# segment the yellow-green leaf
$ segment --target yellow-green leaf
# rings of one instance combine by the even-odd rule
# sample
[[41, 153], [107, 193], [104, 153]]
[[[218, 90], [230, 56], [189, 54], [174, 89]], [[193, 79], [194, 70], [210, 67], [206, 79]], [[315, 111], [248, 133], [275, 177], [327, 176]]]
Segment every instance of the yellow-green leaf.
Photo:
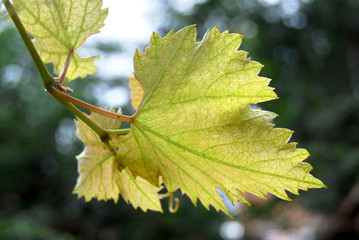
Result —
[[[83, 152], [77, 157], [78, 161], [78, 167], [79, 175], [74, 192], [80, 197], [84, 197], [87, 202], [94, 198], [105, 201], [112, 199], [117, 202], [120, 194], [127, 202], [132, 204], [135, 208], [140, 207], [144, 212], [148, 209], [162, 212], [162, 209], [158, 192], [161, 188], [155, 186], [138, 176], [135, 179], [127, 167], [120, 172], [117, 167], [118, 161], [114, 159], [114, 156], [99, 139], [97, 134], [84, 123], [80, 120], [76, 121], [77, 131], [76, 133], [78, 137], [85, 145]], [[120, 121], [106, 117], [93, 113], [90, 117], [94, 122], [107, 129], [118, 129], [122, 125]]]
[[[101, 9], [102, 5], [102, 0], [80, 0], [76, 1], [60, 0], [13, 0], [14, 6], [17, 11], [20, 18], [26, 29], [34, 38], [34, 43], [41, 57], [45, 63], [54, 63], [55, 71], [58, 75], [62, 70], [69, 52], [80, 48], [83, 44], [87, 37], [99, 32], [99, 29], [104, 25], [104, 21], [108, 13], [108, 9]], [[70, 81], [78, 77], [84, 77], [88, 74], [93, 74], [96, 67], [93, 61], [99, 57], [82, 58], [75, 52], [68, 70], [67, 77]]]
[[226, 194], [231, 201], [247, 202], [242, 193], [249, 192], [264, 198], [269, 192], [283, 199], [289, 200], [286, 191], [298, 194], [298, 189], [319, 188], [324, 186], [322, 182], [309, 174], [311, 167], [308, 163], [301, 162], [310, 155], [303, 149], [297, 149], [295, 143], [288, 143], [293, 131], [273, 127], [272, 121], [276, 115], [270, 112], [251, 108], [251, 104], [271, 100], [277, 98], [272, 88], [268, 87], [269, 79], [257, 76], [263, 65], [249, 60], [245, 51], [237, 51], [243, 37], [238, 34], [221, 33], [215, 28], [207, 32], [202, 41], [196, 42], [196, 30], [194, 26], [189, 26], [176, 33], [172, 31], [163, 38], [155, 32], [151, 38], [150, 44], [144, 53], [137, 51], [134, 58], [135, 77], [143, 87], [144, 95], [131, 131], [128, 135], [119, 137], [116, 144], [119, 150], [121, 164], [128, 167], [134, 176], [140, 176], [154, 184], [158, 184], [160, 175], [169, 192], [179, 189], [196, 204], [198, 198], [207, 209], [211, 205], [217, 210], [227, 211], [220, 197], [216, 192], [217, 188]]
[[134, 109], [137, 109], [139, 106], [143, 97], [143, 89], [140, 83], [133, 77], [129, 77], [129, 85], [131, 93], [131, 103]]

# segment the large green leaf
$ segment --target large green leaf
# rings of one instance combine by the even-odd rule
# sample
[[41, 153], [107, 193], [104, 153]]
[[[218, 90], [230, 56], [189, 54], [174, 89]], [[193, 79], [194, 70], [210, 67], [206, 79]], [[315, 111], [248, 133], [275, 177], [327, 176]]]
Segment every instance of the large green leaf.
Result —
[[[107, 200], [112, 199], [117, 203], [120, 193], [127, 202], [132, 204], [135, 208], [140, 207], [144, 212], [148, 209], [162, 212], [162, 209], [158, 192], [160, 188], [155, 186], [138, 176], [135, 179], [127, 168], [119, 172], [117, 165], [118, 161], [114, 160], [114, 156], [99, 139], [97, 134], [81, 121], [76, 121], [77, 131], [76, 133], [78, 137], [85, 145], [84, 151], [77, 157], [78, 161], [78, 167], [79, 175], [74, 192], [80, 197], [85, 197], [85, 201], [89, 201], [95, 197], [99, 200]], [[93, 113], [90, 117], [93, 121], [105, 128], [110, 129], [118, 129], [122, 125], [120, 121], [109, 118]]]
[[[140, 176], [157, 186], [160, 175], [169, 192], [173, 192], [179, 188], [196, 204], [198, 198], [207, 209], [211, 205], [218, 210], [227, 211], [216, 189], [220, 189], [233, 201], [247, 202], [242, 193], [249, 192], [261, 197], [271, 193], [283, 199], [289, 200], [285, 190], [298, 195], [298, 189], [319, 188], [324, 186], [322, 182], [308, 173], [313, 168], [307, 163], [301, 162], [310, 155], [303, 149], [296, 149], [296, 143], [288, 143], [292, 134], [291, 130], [276, 128], [270, 122], [276, 117], [274, 113], [252, 108], [250, 104], [271, 100], [277, 98], [272, 88], [268, 87], [269, 79], [257, 76], [262, 65], [247, 58], [247, 52], [237, 50], [242, 40], [242, 36], [238, 34], [221, 33], [215, 28], [206, 33], [202, 41], [196, 43], [196, 30], [194, 26], [189, 26], [176, 33], [172, 31], [164, 38], [157, 34], [153, 34], [149, 46], [144, 53], [137, 51], [134, 58], [135, 77], [143, 87], [144, 92], [143, 99], [138, 108], [137, 116], [128, 135], [119, 137], [116, 142], [119, 152], [121, 164], [128, 167], [134, 176]], [[138, 90], [138, 84], [134, 84], [135, 79], [131, 79], [131, 86]], [[138, 107], [138, 99], [133, 105]]]
[[[87, 38], [91, 35], [98, 33], [100, 28], [104, 25], [104, 21], [108, 13], [107, 9], [101, 10], [102, 4], [102, 0], [80, 0], [76, 1], [60, 0], [13, 0], [14, 6], [17, 11], [19, 16], [27, 31], [35, 37], [34, 42], [35, 46], [39, 52], [41, 57], [45, 63], [54, 63], [55, 71], [58, 75], [63, 68], [67, 57], [70, 51], [79, 49]], [[98, 56], [87, 58], [80, 58], [78, 54], [74, 53], [72, 60], [67, 73], [67, 79], [72, 80], [78, 77], [84, 77], [88, 74], [93, 74], [96, 67], [94, 61]]]

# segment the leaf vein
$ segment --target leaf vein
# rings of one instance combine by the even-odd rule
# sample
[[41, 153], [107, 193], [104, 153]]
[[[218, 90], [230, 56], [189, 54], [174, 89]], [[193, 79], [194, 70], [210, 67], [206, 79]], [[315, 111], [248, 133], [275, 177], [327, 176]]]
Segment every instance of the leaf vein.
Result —
[[149, 128], [142, 125], [137, 122], [139, 126], [155, 136], [184, 150], [193, 153], [193, 154], [207, 159], [211, 161], [215, 162], [228, 166], [239, 169], [244, 171], [248, 171], [259, 174], [272, 176], [289, 180], [297, 182], [308, 183], [319, 186], [321, 186], [320, 184], [303, 180], [293, 178], [273, 173], [264, 172], [253, 169], [246, 167], [226, 162], [201, 153], [187, 147], [177, 142], [175, 142], [163, 135], [157, 132], [156, 132]]

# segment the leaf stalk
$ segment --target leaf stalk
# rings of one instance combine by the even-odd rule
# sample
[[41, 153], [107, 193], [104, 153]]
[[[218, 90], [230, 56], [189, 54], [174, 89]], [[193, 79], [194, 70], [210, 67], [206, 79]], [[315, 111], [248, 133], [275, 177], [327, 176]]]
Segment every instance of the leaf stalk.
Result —
[[107, 134], [114, 135], [124, 135], [129, 133], [131, 129], [129, 128], [125, 128], [127, 129], [104, 129], [109, 133]]
[[67, 94], [60, 91], [53, 86], [48, 89], [47, 90], [53, 95], [57, 98], [61, 99], [67, 102], [69, 102], [84, 108], [93, 112], [95, 112], [104, 116], [111, 118], [116, 119], [127, 122], [132, 123], [134, 118], [133, 116], [128, 116], [112, 112], [98, 107], [71, 96]]
[[62, 70], [62, 71], [58, 77], [54, 79], [56, 83], [57, 82], [59, 84], [65, 79], [71, 60], [72, 57], [74, 52], [74, 49], [71, 49], [69, 52], [68, 56], [67, 56], [65, 64], [63, 69]]

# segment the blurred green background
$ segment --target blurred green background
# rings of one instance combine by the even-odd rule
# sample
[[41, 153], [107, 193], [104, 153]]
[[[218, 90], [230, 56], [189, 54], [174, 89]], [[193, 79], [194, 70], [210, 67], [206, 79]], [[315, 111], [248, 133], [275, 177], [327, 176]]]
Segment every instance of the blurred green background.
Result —
[[[75, 129], [72, 115], [43, 90], [39, 75], [17, 32], [7, 19], [5, 11], [1, 9], [0, 22], [0, 239], [199, 239], [265, 239], [307, 240], [316, 239], [359, 239], [359, 30], [359, 0], [224, 0], [170, 1], [158, 0], [166, 17], [158, 29], [162, 36], [171, 29], [177, 30], [189, 24], [197, 24], [200, 39], [207, 29], [217, 25], [220, 30], [240, 33], [245, 36], [241, 49], [248, 51], [251, 58], [265, 65], [260, 75], [273, 79], [271, 83], [280, 99], [259, 105], [265, 109], [278, 113], [279, 117], [275, 121], [276, 126], [289, 128], [295, 131], [292, 141], [300, 142], [298, 146], [308, 149], [311, 154], [307, 161], [314, 167], [311, 173], [327, 185], [327, 189], [313, 189], [293, 197], [293, 202], [287, 202], [271, 197], [266, 201], [253, 198], [253, 206], [249, 208], [239, 203], [230, 208], [234, 220], [212, 210], [208, 212], [202, 206], [194, 207], [185, 196], [181, 197], [181, 206], [177, 214], [144, 213], [121, 201], [117, 204], [93, 201], [86, 203], [71, 193], [77, 178], [77, 165], [75, 156], [81, 152], [83, 146], [74, 135]], [[101, 75], [96, 75], [83, 80], [78, 80], [71, 85], [77, 97], [101, 106], [102, 102], [93, 93], [101, 87], [109, 88], [122, 87], [128, 89], [127, 78], [114, 78], [101, 81]], [[120, 45], [97, 44], [96, 54], [107, 56], [124, 50]], [[127, 100], [127, 105], [121, 106], [126, 114], [133, 113]], [[164, 210], [168, 203], [164, 201]]]

